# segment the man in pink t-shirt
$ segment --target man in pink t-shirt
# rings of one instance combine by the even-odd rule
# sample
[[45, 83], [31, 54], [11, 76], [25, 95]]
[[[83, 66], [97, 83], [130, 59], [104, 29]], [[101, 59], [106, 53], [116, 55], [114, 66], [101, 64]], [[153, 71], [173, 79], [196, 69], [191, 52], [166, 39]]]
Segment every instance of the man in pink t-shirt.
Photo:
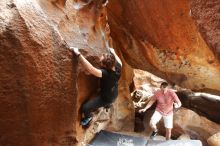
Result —
[[168, 88], [168, 83], [164, 82], [163, 82], [160, 87], [160, 90], [156, 92], [144, 109], [139, 110], [139, 112], [144, 112], [148, 109], [153, 105], [153, 103], [157, 102], [156, 109], [150, 121], [150, 125], [153, 130], [153, 134], [152, 132], [151, 137], [152, 138], [156, 135], [158, 131], [156, 125], [160, 120], [163, 116], [164, 124], [164, 125], [166, 129], [166, 140], [169, 140], [171, 137], [171, 131], [173, 127], [173, 103], [175, 107], [175, 108], [179, 108], [182, 105], [178, 97], [175, 92], [169, 89]]

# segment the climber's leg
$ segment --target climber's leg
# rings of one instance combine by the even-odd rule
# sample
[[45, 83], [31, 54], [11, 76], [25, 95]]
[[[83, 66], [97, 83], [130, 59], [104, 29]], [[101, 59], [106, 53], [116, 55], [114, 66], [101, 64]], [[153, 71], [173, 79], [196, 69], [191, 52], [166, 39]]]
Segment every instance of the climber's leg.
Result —
[[97, 96], [99, 97], [93, 98], [91, 99], [82, 106], [82, 112], [84, 115], [84, 117], [81, 122], [82, 125], [86, 125], [92, 120], [92, 116], [91, 111], [99, 108], [102, 107], [106, 106], [109, 103], [107, 103], [103, 100], [101, 96]]

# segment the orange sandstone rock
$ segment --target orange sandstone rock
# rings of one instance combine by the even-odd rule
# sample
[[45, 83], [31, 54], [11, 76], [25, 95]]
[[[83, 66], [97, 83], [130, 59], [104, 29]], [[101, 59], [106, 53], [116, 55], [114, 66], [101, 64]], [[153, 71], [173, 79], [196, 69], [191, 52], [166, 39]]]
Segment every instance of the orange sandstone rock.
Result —
[[218, 57], [219, 37], [219, 1], [205, 1], [201, 2], [200, 0], [186, 1], [177, 1], [173, 0], [163, 1], [159, 0], [149, 1], [144, 1], [134, 0], [130, 1], [116, 0], [110, 0], [108, 7], [108, 16], [111, 30], [111, 34], [113, 39], [121, 50], [126, 61], [134, 68], [145, 70], [167, 80], [171, 83], [195, 90], [205, 91], [220, 94], [219, 90], [220, 88], [220, 65]]

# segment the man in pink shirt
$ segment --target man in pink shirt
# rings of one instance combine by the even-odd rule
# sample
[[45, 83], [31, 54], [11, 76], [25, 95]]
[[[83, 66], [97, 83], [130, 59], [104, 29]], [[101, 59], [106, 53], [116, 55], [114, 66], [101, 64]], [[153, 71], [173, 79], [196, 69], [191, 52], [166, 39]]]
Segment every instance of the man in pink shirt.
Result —
[[139, 110], [139, 112], [144, 112], [148, 109], [156, 102], [157, 102], [156, 110], [151, 118], [150, 122], [150, 126], [153, 130], [153, 134], [152, 132], [151, 137], [152, 138], [156, 135], [158, 131], [156, 125], [160, 120], [162, 117], [164, 121], [164, 125], [166, 129], [166, 140], [169, 140], [171, 137], [171, 131], [173, 127], [173, 105], [177, 108], [181, 107], [182, 104], [181, 103], [178, 97], [175, 93], [175, 92], [169, 89], [168, 88], [168, 83], [164, 82], [163, 82], [160, 87], [160, 90], [156, 92], [144, 109]]

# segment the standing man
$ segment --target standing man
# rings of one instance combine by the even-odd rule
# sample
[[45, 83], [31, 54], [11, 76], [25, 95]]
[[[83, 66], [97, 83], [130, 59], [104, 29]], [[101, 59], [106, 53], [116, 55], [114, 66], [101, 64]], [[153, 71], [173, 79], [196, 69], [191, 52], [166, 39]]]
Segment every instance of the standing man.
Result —
[[156, 109], [150, 121], [150, 126], [153, 130], [153, 131], [150, 137], [151, 138], [155, 137], [157, 135], [158, 131], [156, 124], [160, 121], [160, 120], [162, 117], [164, 121], [164, 125], [166, 129], [166, 140], [169, 140], [171, 137], [171, 131], [173, 127], [173, 103], [175, 107], [175, 108], [179, 108], [182, 105], [178, 97], [175, 93], [175, 92], [169, 89], [168, 88], [168, 84], [167, 82], [163, 82], [160, 87], [160, 90], [156, 92], [144, 109], [139, 110], [139, 112], [144, 112], [148, 109], [156, 102]]

